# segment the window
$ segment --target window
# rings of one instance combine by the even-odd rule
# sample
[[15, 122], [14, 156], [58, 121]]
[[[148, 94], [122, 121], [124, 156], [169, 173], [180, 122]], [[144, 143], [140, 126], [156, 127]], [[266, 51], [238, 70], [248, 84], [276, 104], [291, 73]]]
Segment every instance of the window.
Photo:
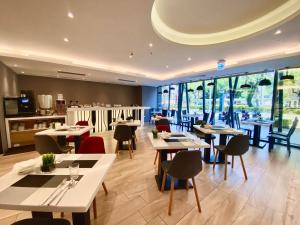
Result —
[[173, 109], [177, 110], [178, 108], [178, 85], [171, 85], [170, 90], [170, 107], [171, 111]]

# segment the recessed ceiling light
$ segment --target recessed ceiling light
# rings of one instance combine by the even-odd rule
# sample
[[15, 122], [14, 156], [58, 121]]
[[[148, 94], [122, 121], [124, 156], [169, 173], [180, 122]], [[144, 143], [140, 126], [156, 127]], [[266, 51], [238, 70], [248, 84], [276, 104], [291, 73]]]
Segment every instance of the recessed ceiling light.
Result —
[[153, 47], [153, 43], [149, 43], [149, 47]]
[[191, 61], [192, 59], [193, 58], [189, 57], [188, 56], [187, 61]]
[[67, 38], [62, 39], [65, 41], [63, 42], [69, 42], [69, 39]]
[[278, 30], [273, 34], [278, 35], [282, 33], [282, 31], [280, 30]]
[[17, 67], [19, 65], [15, 64], [14, 63], [14, 67]]
[[134, 53], [133, 55], [132, 51], [129, 56], [129, 58], [133, 58]]
[[20, 72], [23, 74], [26, 72], [22, 71]]
[[167, 70], [169, 67], [169, 65], [166, 65]]
[[72, 19], [74, 18], [74, 16], [72, 12], [68, 12], [68, 17]]

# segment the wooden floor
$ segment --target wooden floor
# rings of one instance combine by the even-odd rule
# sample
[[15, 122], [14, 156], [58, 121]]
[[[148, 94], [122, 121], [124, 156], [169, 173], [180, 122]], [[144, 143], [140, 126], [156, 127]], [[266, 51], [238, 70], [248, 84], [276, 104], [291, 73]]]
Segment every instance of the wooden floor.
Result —
[[[216, 225], [237, 224], [258, 225], [300, 224], [300, 151], [293, 149], [291, 157], [287, 157], [285, 148], [276, 146], [277, 150], [269, 154], [267, 149], [257, 149], [251, 148], [244, 158], [245, 163], [248, 174], [248, 181], [244, 180], [242, 169], [237, 159], [234, 170], [228, 167], [228, 181], [223, 181], [223, 166], [217, 165], [214, 173], [211, 165], [204, 164], [204, 169], [196, 178], [197, 186], [201, 201], [202, 213], [198, 213], [193, 190], [175, 190], [172, 215], [168, 217], [167, 210], [169, 191], [162, 193], [158, 191], [154, 178], [157, 168], [153, 164], [155, 154], [146, 135], [151, 127], [138, 128], [138, 137], [137, 149], [134, 153], [134, 159], [130, 161], [128, 152], [121, 152], [105, 180], [109, 193], [106, 197], [102, 189], [97, 195], [98, 215], [97, 220], [92, 220], [92, 224], [110, 224], [133, 225], [152, 224], [150, 225], [169, 224], [191, 225], [196, 224]], [[35, 151], [16, 155], [0, 156], [0, 175], [8, 172], [16, 162], [32, 158], [38, 155]], [[24, 212], [4, 210], [0, 210], [0, 224], [5, 225], [31, 216], [30, 212]], [[112, 138], [112, 133], [105, 133], [104, 137], [107, 152], [114, 152], [115, 142]], [[70, 214], [66, 212], [66, 218], [70, 218]]]

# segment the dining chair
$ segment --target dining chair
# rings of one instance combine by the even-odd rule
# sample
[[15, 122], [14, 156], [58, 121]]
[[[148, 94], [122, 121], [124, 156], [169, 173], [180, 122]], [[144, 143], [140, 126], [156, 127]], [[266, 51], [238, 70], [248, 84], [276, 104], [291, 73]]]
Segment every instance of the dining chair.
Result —
[[215, 169], [216, 161], [217, 157], [221, 151], [225, 156], [225, 162], [224, 167], [225, 165], [224, 176], [224, 180], [228, 179], [227, 178], [227, 161], [228, 155], [232, 157], [231, 166], [234, 167], [234, 156], [239, 156], [240, 158], [241, 163], [245, 179], [246, 180], [248, 179], [243, 159], [242, 155], [246, 153], [248, 151], [249, 147], [249, 136], [247, 135], [237, 135], [233, 137], [232, 137], [227, 144], [228, 145], [219, 145], [215, 146], [216, 151], [215, 158], [213, 166], [213, 170]]
[[156, 127], [158, 125], [169, 125], [170, 124], [168, 119], [162, 118], [164, 119], [157, 120], [155, 123]]
[[[197, 129], [195, 133], [198, 138], [201, 139], [205, 140], [206, 136], [206, 134], [198, 130]], [[215, 146], [214, 141], [216, 138], [216, 136], [212, 134], [211, 135], [211, 143], [213, 151], [215, 151], [214, 146]], [[201, 125], [202, 123], [201, 119], [200, 121], [199, 119], [197, 122], [196, 120], [196, 125]]]
[[119, 152], [119, 146], [120, 142], [121, 144], [125, 141], [129, 142], [128, 143], [128, 150], [130, 158], [131, 160], [132, 158], [132, 152], [133, 154], [132, 147], [132, 139], [134, 138], [131, 130], [129, 126], [125, 125], [117, 125], [114, 134], [114, 139], [117, 140], [117, 144], [115, 152], [117, 155]]
[[294, 132], [295, 132], [298, 122], [298, 118], [296, 116], [295, 118], [290, 129], [289, 129], [288, 133], [285, 134], [280, 132], [270, 132], [268, 136], [269, 146], [269, 153], [273, 149], [275, 141], [275, 140], [284, 141], [287, 143], [287, 150], [290, 157], [291, 152], [290, 143], [290, 139]]
[[252, 135], [252, 129], [247, 128], [245, 127], [241, 127], [240, 122], [239, 114], [238, 113], [234, 113], [234, 116], [236, 124], [238, 130], [242, 130], [247, 132], [248, 135], [251, 139]]
[[187, 110], [182, 110], [182, 115], [180, 123], [180, 127], [181, 127], [183, 131], [183, 127], [187, 127], [188, 131], [189, 129], [191, 124], [191, 120], [188, 115], [187, 112]]
[[35, 150], [39, 152], [40, 155], [49, 153], [60, 154], [71, 152], [72, 148], [71, 146], [61, 146], [54, 138], [54, 137], [46, 135], [35, 135], [34, 138], [35, 146]]
[[177, 153], [172, 161], [166, 161], [162, 162], [162, 167], [164, 172], [161, 190], [163, 193], [165, 185], [167, 175], [171, 176], [171, 180], [170, 193], [169, 200], [168, 215], [171, 215], [174, 187], [174, 179], [187, 180], [186, 186], [188, 191], [188, 179], [192, 179], [193, 186], [195, 194], [197, 204], [199, 213], [201, 212], [201, 208], [198, 194], [195, 179], [194, 177], [202, 171], [202, 164], [201, 151], [197, 150], [190, 151], [181, 151]]
[[162, 115], [163, 117], [167, 117], [168, 115], [168, 110], [163, 109], [162, 111]]
[[[137, 137], [135, 131], [136, 133], [137, 127], [138, 126], [131, 126], [130, 129], [132, 130], [132, 134], [133, 134], [136, 141], [137, 141]], [[130, 116], [126, 118], [127, 121], [134, 120], [134, 117], [132, 116]]]
[[[75, 136], [71, 135], [67, 137], [66, 140], [67, 143], [74, 143], [75, 141]], [[76, 124], [76, 126], [87, 126], [89, 125], [88, 121], [78, 121]], [[90, 132], [89, 131], [84, 133], [80, 136], [81, 140], [83, 140], [88, 137], [90, 136]]]
[[[81, 154], [105, 154], [105, 147], [103, 138], [98, 136], [90, 136], [85, 139], [80, 146], [78, 153]], [[97, 212], [96, 197], [93, 201], [93, 206], [94, 218], [97, 218]], [[108, 192], [105, 184], [103, 180], [102, 185], [103, 188], [106, 196], [108, 194]]]
[[18, 221], [17, 221], [10, 225], [71, 225], [71, 223], [67, 220], [59, 218], [52, 218], [54, 219], [48, 218], [27, 218], [29, 219], [25, 219]]

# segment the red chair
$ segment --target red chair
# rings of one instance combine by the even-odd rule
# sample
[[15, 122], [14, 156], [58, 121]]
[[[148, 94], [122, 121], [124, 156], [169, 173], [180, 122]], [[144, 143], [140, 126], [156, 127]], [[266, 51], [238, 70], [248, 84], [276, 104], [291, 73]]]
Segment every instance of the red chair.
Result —
[[163, 132], [163, 131], [171, 133], [169, 132], [171, 132], [170, 127], [169, 125], [156, 125], [156, 130], [157, 128], [158, 132]]
[[[89, 121], [78, 121], [76, 124], [76, 126], [87, 126], [89, 125], [88, 122]], [[75, 136], [69, 136], [66, 138], [66, 142], [71, 143], [71, 142], [75, 142]], [[81, 140], [83, 140], [90, 136], [90, 132], [89, 131], [87, 132], [82, 134], [81, 136]]]
[[[78, 153], [81, 154], [105, 154], [105, 148], [103, 138], [98, 136], [90, 136], [86, 138], [85, 138], [81, 144]], [[97, 218], [97, 214], [96, 197], [93, 201], [93, 204], [94, 218]], [[108, 192], [106, 186], [104, 182], [102, 182], [102, 185], [106, 195], [108, 194]]]

